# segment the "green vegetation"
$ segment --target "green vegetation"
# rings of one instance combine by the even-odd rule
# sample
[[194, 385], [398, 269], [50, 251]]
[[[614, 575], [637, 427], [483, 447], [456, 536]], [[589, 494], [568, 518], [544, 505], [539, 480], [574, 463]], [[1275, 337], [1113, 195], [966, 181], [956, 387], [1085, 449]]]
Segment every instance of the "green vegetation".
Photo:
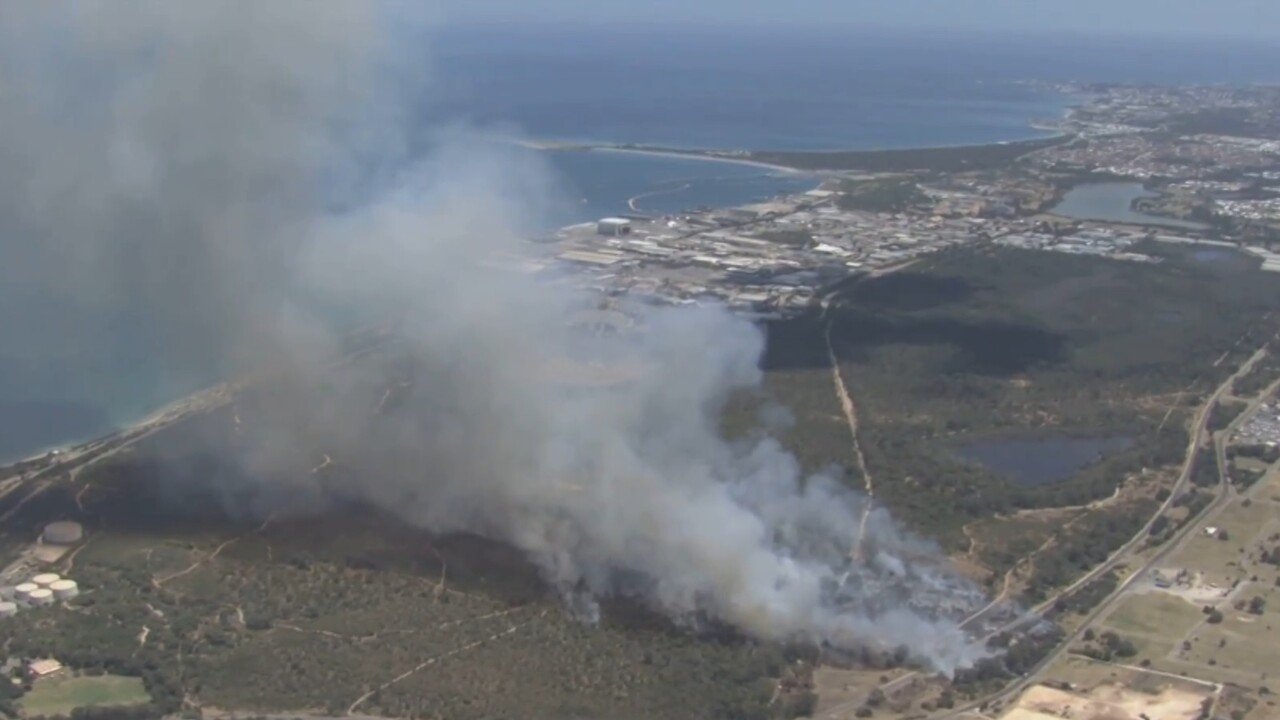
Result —
[[857, 170], [871, 172], [899, 172], [920, 170], [938, 172], [960, 172], [986, 170], [1002, 168], [1028, 153], [1068, 142], [1073, 138], [1064, 136], [1038, 140], [981, 145], [892, 150], [848, 151], [756, 151], [746, 155], [751, 160], [805, 170]]
[[1102, 574], [1070, 593], [1058, 599], [1051, 611], [1056, 618], [1069, 613], [1080, 615], [1085, 614], [1118, 588], [1119, 580], [1117, 573], [1113, 570]]
[[[1109, 507], [1088, 514], [1058, 535], [1055, 544], [1051, 549], [1036, 556], [1024, 596], [1027, 601], [1037, 602], [1046, 598], [1051, 590], [1069, 583], [1106, 560], [1113, 552], [1136, 534], [1160, 505], [1155, 500], [1143, 499]], [[1076, 600], [1074, 607], [1082, 611], [1093, 607], [1104, 594], [1091, 602], [1083, 596]]]
[[1086, 642], [1079, 652], [1087, 657], [1105, 662], [1109, 662], [1115, 659], [1124, 659], [1131, 658], [1138, 654], [1138, 650], [1134, 643], [1121, 637], [1113, 631], [1106, 631]]
[[[1079, 505], [1111, 496], [1123, 480], [1144, 469], [1174, 466], [1183, 459], [1194, 398], [1215, 388], [1275, 330], [1269, 311], [1280, 291], [1280, 282], [1257, 271], [1243, 271], [1225, 283], [1217, 274], [1174, 262], [1154, 266], [1017, 250], [983, 248], [938, 254], [905, 271], [846, 285], [827, 317], [841, 372], [858, 408], [860, 441], [879, 499], [909, 524], [960, 550], [969, 546], [960, 529], [971, 521], [1020, 509]], [[776, 398], [796, 411], [801, 442], [793, 446], [807, 468], [819, 468], [841, 457], [838, 448], [848, 445], [847, 428], [840, 423], [825, 348], [825, 322], [811, 316], [773, 325], [765, 364], [771, 375], [786, 374], [790, 393]], [[1119, 435], [1134, 440], [1129, 448], [1092, 463], [1067, 481], [1024, 487], [955, 455], [954, 444], [971, 439], [1079, 435]], [[826, 418], [807, 428], [805, 417]], [[810, 410], [808, 402], [821, 403], [823, 410]]]
[[1272, 138], [1278, 128], [1273, 123], [1259, 122], [1260, 117], [1243, 107], [1214, 107], [1174, 116], [1162, 124], [1169, 133], [1176, 135], [1211, 134], [1243, 137]]
[[872, 180], [846, 180], [841, 185], [842, 194], [837, 198], [837, 206], [843, 210], [856, 210], [876, 212], [902, 212], [912, 206], [926, 201], [927, 197], [912, 179], [891, 178]]
[[1217, 432], [1224, 430], [1231, 425], [1247, 407], [1247, 403], [1235, 401], [1217, 401], [1211, 409], [1207, 424], [1210, 431]]
[[1239, 397], [1253, 397], [1273, 383], [1280, 379], [1280, 357], [1274, 354], [1269, 354], [1252, 367], [1250, 371], [1235, 381], [1232, 387], [1232, 393]]
[[150, 698], [140, 678], [108, 675], [94, 676], [76, 676], [65, 675], [38, 680], [18, 705], [27, 716], [51, 716], [70, 715], [76, 708], [144, 705], [150, 703]]
[[[202, 502], [198, 493], [218, 491], [195, 481], [178, 507], [158, 468], [139, 458], [91, 469], [79, 510], [76, 486], [55, 487], [18, 511], [5, 531], [26, 536], [52, 518], [77, 517], [89, 526], [91, 541], [75, 556], [73, 573], [84, 592], [68, 606], [28, 610], [5, 622], [4, 648], [12, 656], [57, 658], [79, 673], [128, 676], [128, 687], [149, 691], [151, 716], [208, 706], [252, 713], [314, 711], [420, 717], [612, 717], [769, 718], [793, 716], [806, 702], [802, 691], [769, 702], [780, 679], [805, 688], [807, 665], [795, 665], [802, 650], [752, 643], [715, 628], [692, 632], [622, 599], [606, 603], [595, 626], [573, 617], [516, 551], [469, 536], [431, 536], [349, 508], [343, 516], [271, 521], [223, 516], [216, 501]], [[203, 467], [210, 479], [220, 476], [216, 460], [190, 457], [190, 467]], [[63, 693], [66, 703], [98, 701], [84, 693]], [[55, 703], [36, 694], [22, 702]], [[47, 705], [39, 713], [62, 712]]]
[[814, 236], [808, 230], [800, 229], [792, 230], [773, 230], [757, 233], [756, 237], [780, 244], [801, 247], [808, 247], [814, 244]]
[[1198, 487], [1213, 487], [1221, 481], [1217, 463], [1216, 452], [1212, 447], [1202, 447], [1197, 449], [1192, 465], [1190, 478], [1192, 483]]
[[[340, 518], [229, 518], [219, 508], [237, 480], [218, 458], [165, 436], [150, 443], [169, 448], [165, 466], [149, 459], [146, 448], [83, 473], [80, 486], [60, 485], [17, 510], [4, 529], [4, 541], [32, 537], [50, 519], [75, 518], [89, 526], [91, 541], [75, 556], [73, 575], [86, 591], [71, 606], [33, 609], [6, 623], [6, 650], [17, 656], [55, 656], [77, 671], [139, 678], [158, 714], [208, 706], [263, 713], [314, 710], [423, 717], [783, 717], [801, 712], [811, 700], [802, 690], [771, 703], [776, 687], [804, 687], [812, 649], [751, 643], [713, 626], [694, 633], [621, 599], [606, 603], [597, 626], [578, 622], [517, 552], [473, 537], [427, 535], [350, 507]], [[877, 499], [909, 527], [960, 553], [971, 549], [965, 528], [973, 528], [978, 560], [1008, 566], [1030, 553], [1027, 598], [1043, 597], [1101, 561], [1141, 529], [1161, 501], [1160, 484], [1184, 458], [1188, 423], [1200, 402], [1276, 330], [1277, 277], [1246, 268], [1231, 275], [1176, 261], [1150, 265], [979, 246], [934, 255], [901, 272], [844, 284], [828, 312], [773, 323], [769, 328], [764, 394], [737, 398], [725, 411], [724, 426], [731, 435], [755, 432], [763, 403], [784, 404], [795, 420], [778, 435], [809, 472], [841, 467], [846, 484], [864, 487], [832, 373], [838, 370], [856, 406], [858, 439]], [[1096, 459], [1063, 481], [1026, 485], [957, 456], [956, 445], [978, 438], [1123, 436], [1129, 447]], [[960, 677], [963, 693], [1029, 669], [1062, 637], [1046, 633], [1005, 640], [1008, 652]], [[1081, 612], [1106, 593], [1115, 576], [1105, 576], [1067, 597], [1063, 611]], [[176, 467], [191, 471], [179, 504], [167, 477]], [[1018, 511], [1065, 507], [1052, 522]], [[1178, 506], [1210, 501], [1209, 492], [1179, 497]], [[868, 663], [892, 664], [895, 652], [862, 658]], [[1217, 472], [1212, 453], [1198, 463]]]

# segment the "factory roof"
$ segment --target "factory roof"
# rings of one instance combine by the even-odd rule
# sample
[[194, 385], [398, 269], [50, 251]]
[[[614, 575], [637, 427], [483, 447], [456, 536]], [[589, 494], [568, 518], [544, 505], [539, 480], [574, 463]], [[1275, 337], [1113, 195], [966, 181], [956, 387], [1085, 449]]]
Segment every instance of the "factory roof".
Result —
[[558, 254], [559, 259], [575, 262], [600, 265], [612, 265], [624, 259], [618, 255], [582, 250], [569, 250]]
[[62, 670], [63, 666], [59, 661], [52, 659], [43, 659], [33, 661], [27, 666], [31, 674], [41, 677], [55, 673]]

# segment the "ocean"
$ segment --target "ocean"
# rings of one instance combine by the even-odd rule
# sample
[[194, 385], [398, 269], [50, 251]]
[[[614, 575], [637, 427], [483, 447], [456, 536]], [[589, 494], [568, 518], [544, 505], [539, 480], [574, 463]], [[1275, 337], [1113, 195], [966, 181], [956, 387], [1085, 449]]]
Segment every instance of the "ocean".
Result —
[[[1032, 118], [1060, 116], [1070, 101], [1025, 81], [1253, 82], [1274, 80], [1280, 49], [1233, 43], [978, 37], [891, 33], [842, 35], [777, 31], [729, 34], [669, 27], [627, 27], [590, 29], [469, 27], [447, 29], [419, 43], [423, 57], [407, 64], [431, 78], [417, 106], [417, 126], [464, 123], [491, 134], [520, 139], [650, 144], [678, 147], [777, 149], [894, 148], [983, 143], [1041, 137], [1028, 123]], [[23, 346], [23, 326], [62, 324], [68, 336], [83, 338], [87, 324], [70, 322], [46, 297], [14, 297], [17, 291], [0, 286], [0, 459], [7, 460], [105, 433], [215, 379], [188, 368], [173, 368], [136, 339], [147, 334], [122, 315], [116, 328], [94, 328], [95, 352], [49, 350], [42, 354]], [[738, 204], [815, 185], [815, 178], [739, 164], [608, 152], [520, 150], [541, 154], [564, 201], [547, 221], [559, 225], [633, 210], [662, 214], [690, 207]]]

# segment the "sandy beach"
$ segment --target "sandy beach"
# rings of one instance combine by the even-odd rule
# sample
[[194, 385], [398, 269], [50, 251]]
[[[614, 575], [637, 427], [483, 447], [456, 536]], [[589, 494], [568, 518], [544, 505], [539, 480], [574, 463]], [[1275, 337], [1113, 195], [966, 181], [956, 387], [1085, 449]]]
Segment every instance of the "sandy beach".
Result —
[[572, 150], [619, 153], [733, 164], [759, 168], [794, 175], [811, 174], [815, 173], [786, 166], [773, 164], [699, 150], [682, 151], [625, 147], [604, 143], [527, 139], [507, 137], [497, 139], [525, 148], [542, 151], [568, 151]]

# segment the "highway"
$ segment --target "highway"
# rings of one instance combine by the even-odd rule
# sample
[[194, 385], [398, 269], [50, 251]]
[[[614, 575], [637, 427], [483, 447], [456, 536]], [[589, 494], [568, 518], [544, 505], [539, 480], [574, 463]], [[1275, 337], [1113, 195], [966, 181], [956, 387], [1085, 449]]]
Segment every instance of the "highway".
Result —
[[[1046, 612], [1059, 599], [1086, 585], [1114, 568], [1149, 536], [1152, 526], [1161, 515], [1168, 511], [1189, 485], [1196, 454], [1204, 439], [1212, 409], [1221, 398], [1229, 392], [1235, 380], [1244, 375], [1268, 353], [1265, 346], [1257, 351], [1223, 382], [1197, 411], [1193, 421], [1194, 432], [1190, 433], [1187, 451], [1180, 473], [1167, 498], [1133, 538], [1112, 554], [1110, 558], [1032, 610], [1038, 614]], [[1219, 463], [1220, 471], [1226, 465]]]
[[[1248, 407], [1223, 431], [1213, 439], [1219, 475], [1216, 498], [1195, 517], [1190, 518], [1159, 551], [1122, 581], [1117, 588], [1086, 615], [1075, 631], [1065, 637], [1057, 647], [1021, 678], [998, 693], [933, 716], [929, 720], [940, 720], [970, 713], [983, 706], [1010, 700], [1028, 687], [1039, 682], [1043, 672], [1067, 652], [1072, 644], [1083, 631], [1109, 610], [1139, 581], [1173, 554], [1200, 525], [1202, 520], [1219, 512], [1235, 496], [1226, 474], [1225, 440], [1241, 421], [1249, 417], [1263, 400], [1280, 385], [1280, 380], [1250, 401]], [[1186, 458], [1170, 497], [1134, 537], [1106, 561], [1035, 609], [1040, 612], [1074, 590], [1112, 570], [1125, 561], [1148, 536], [1153, 523], [1185, 489], [1189, 483], [1196, 453], [1208, 430], [1208, 422], [1212, 408], [1229, 390], [1236, 379], [1248, 372], [1268, 352], [1265, 346], [1257, 351], [1220, 385], [1196, 413]], [[1020, 619], [1000, 629], [997, 633], [1018, 628], [1028, 620]]]

